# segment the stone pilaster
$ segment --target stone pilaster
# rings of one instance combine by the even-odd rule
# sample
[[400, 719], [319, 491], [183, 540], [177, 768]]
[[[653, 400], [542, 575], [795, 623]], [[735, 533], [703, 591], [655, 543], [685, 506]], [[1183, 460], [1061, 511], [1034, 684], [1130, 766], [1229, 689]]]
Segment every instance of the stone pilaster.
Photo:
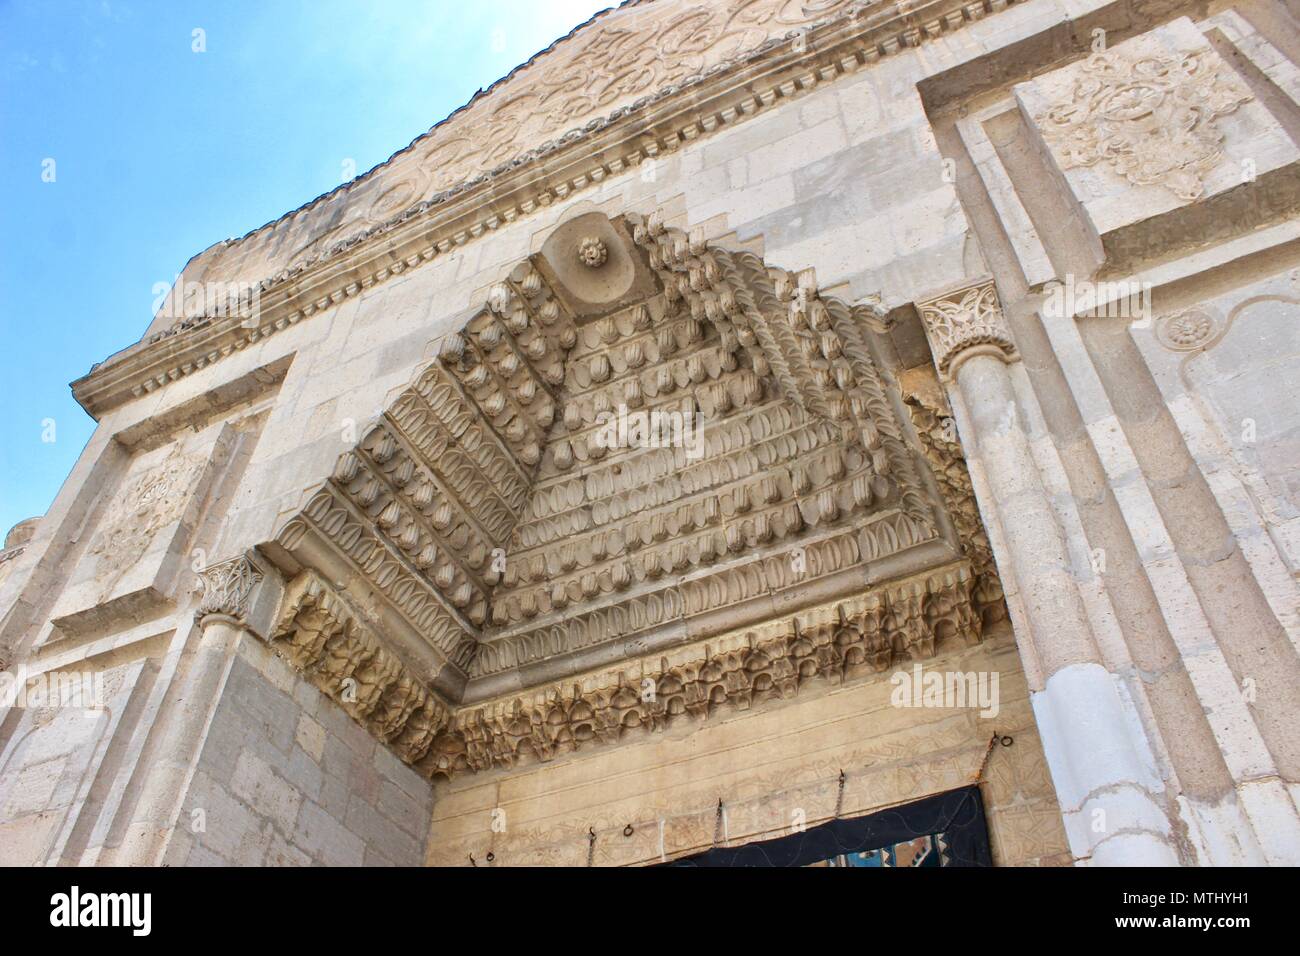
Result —
[[181, 692], [168, 702], [158, 721], [163, 729], [143, 784], [137, 812], [114, 862], [118, 865], [160, 865], [180, 820], [181, 811], [193, 773], [242, 639], [250, 632], [264, 639], [283, 588], [278, 574], [251, 551], [198, 572], [204, 591], [195, 612], [195, 628], [188, 641], [192, 649], [179, 677]]
[[1012, 371], [1018, 355], [991, 278], [983, 278], [917, 303], [938, 369], [948, 382], [968, 460], [983, 473], [985, 493], [979, 502], [987, 523], [1002, 528], [995, 553], [1025, 660], [1036, 660], [1040, 673], [1031, 695], [1075, 858], [1106, 865], [1178, 865], [1170, 821], [1160, 799], [1162, 787], [1145, 733], [1125, 707], [1115, 679], [1104, 667], [1073, 572], [1067, 542], [1036, 464]]

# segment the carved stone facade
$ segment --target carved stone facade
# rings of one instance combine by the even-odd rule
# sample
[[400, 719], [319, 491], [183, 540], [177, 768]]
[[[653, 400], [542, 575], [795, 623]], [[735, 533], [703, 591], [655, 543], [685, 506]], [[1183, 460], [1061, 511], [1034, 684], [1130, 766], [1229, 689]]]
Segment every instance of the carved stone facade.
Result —
[[[16, 706], [0, 712], [0, 841], [29, 863], [644, 864], [773, 836], [820, 823], [979, 783], [997, 864], [1300, 863], [1297, 571], [1300, 561], [1295, 314], [1300, 298], [1300, 112], [1292, 14], [1272, 0], [1233, 6], [1082, 4], [1066, 18], [1043, 0], [866, 4], [788, 0], [641, 0], [601, 14], [497, 83], [381, 167], [273, 223], [196, 256], [184, 278], [255, 282], [259, 296], [212, 311], [164, 308], [141, 339], [72, 386], [100, 427], [49, 513], [0, 551], [0, 657], [32, 676], [73, 668], [107, 676], [109, 708], [81, 724]], [[928, 672], [953, 680], [999, 677], [997, 700], [902, 704], [893, 690]], [[183, 825], [196, 808], [221, 818], [199, 833]]]

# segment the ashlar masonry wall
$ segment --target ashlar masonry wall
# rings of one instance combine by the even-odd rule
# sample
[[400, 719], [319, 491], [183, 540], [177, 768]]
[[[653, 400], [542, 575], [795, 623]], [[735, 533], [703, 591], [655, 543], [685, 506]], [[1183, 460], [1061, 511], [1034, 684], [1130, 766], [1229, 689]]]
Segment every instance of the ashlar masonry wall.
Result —
[[248, 865], [409, 866], [422, 863], [432, 807], [431, 786], [361, 728], [350, 717], [261, 642], [248, 638], [239, 645], [186, 796], [177, 831], [163, 859], [171, 865]]

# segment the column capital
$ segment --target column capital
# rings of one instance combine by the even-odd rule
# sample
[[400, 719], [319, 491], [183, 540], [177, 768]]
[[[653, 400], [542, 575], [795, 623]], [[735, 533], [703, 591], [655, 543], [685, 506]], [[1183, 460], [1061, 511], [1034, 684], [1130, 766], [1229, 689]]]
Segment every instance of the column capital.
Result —
[[223, 618], [231, 620], [261, 636], [266, 633], [265, 621], [275, 608], [265, 606], [275, 600], [271, 592], [280, 589], [266, 586], [270, 578], [278, 585], [279, 578], [253, 550], [236, 557], [211, 565], [198, 573], [203, 587], [203, 594], [194, 615], [200, 625], [212, 618]]
[[975, 354], [992, 354], [1009, 364], [1019, 357], [1005, 319], [993, 279], [987, 275], [941, 293], [917, 300], [916, 304], [929, 340], [936, 365], [941, 375], [952, 379], [960, 362]]

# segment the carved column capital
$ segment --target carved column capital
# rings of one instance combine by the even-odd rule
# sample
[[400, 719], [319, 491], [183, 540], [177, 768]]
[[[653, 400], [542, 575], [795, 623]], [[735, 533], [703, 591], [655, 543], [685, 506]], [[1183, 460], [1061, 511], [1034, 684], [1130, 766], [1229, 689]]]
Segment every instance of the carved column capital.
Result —
[[1009, 364], [1018, 357], [992, 278], [985, 277], [937, 296], [918, 301], [917, 306], [930, 343], [936, 366], [942, 375], [952, 379], [960, 362], [975, 354], [993, 354]]
[[230, 619], [260, 634], [265, 630], [257, 626], [257, 622], [266, 615], [257, 612], [264, 590], [262, 586], [267, 577], [267, 571], [251, 551], [245, 554], [210, 566], [199, 573], [203, 588], [203, 594], [195, 613], [196, 620], [202, 623], [209, 618], [220, 616]]

